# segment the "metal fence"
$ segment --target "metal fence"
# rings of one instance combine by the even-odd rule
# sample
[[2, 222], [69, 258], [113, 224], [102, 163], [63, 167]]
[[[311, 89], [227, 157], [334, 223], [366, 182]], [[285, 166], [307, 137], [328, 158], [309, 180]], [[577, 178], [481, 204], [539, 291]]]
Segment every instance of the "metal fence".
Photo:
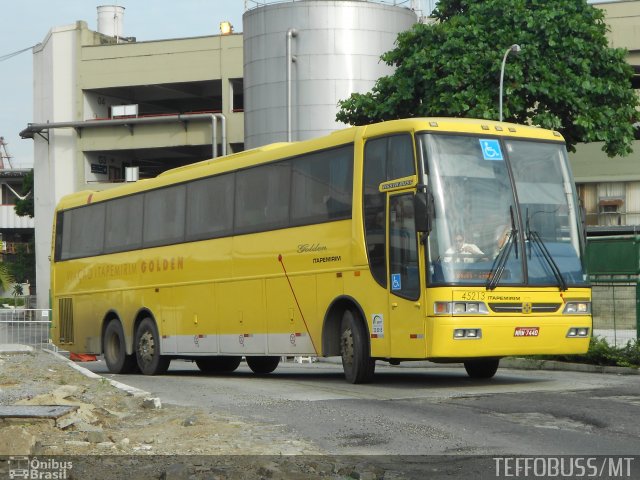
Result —
[[37, 349], [44, 349], [57, 350], [50, 340], [50, 329], [51, 323], [50, 310], [44, 309], [4, 308], [0, 310], [0, 344], [14, 344], [27, 345]]
[[638, 331], [639, 327], [637, 315], [638, 285], [635, 281], [621, 282], [605, 282], [600, 281], [592, 283], [593, 336], [602, 337], [611, 345], [624, 346], [630, 341], [638, 339]]

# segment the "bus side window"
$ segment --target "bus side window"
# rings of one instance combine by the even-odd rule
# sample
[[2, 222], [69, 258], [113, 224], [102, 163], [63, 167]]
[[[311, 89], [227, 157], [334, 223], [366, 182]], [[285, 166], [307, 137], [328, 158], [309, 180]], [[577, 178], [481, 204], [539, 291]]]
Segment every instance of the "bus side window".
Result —
[[390, 213], [389, 218], [389, 234], [390, 250], [389, 257], [391, 281], [391, 292], [396, 295], [412, 299], [419, 299], [419, 275], [417, 251], [417, 239], [415, 227], [412, 192], [390, 197], [389, 204]]
[[186, 185], [177, 185], [170, 187], [162, 188], [145, 192], [144, 197], [143, 240], [143, 246], [147, 247], [172, 244], [184, 241], [184, 217], [186, 197]]
[[61, 245], [60, 260], [65, 260], [103, 254], [104, 245], [105, 217], [105, 203], [98, 203], [84, 206], [63, 212], [64, 218], [62, 229], [62, 238]]
[[351, 217], [353, 181], [353, 144], [337, 148], [305, 155], [296, 158], [292, 161], [291, 214], [291, 220], [293, 225], [314, 223]]
[[208, 238], [214, 238], [233, 234], [234, 196], [234, 173], [228, 173], [191, 182], [187, 185], [186, 236], [187, 241]]
[[386, 209], [385, 194], [379, 192], [379, 184], [386, 180], [386, 160], [387, 138], [369, 140], [365, 146], [363, 193], [364, 224], [367, 249], [371, 273], [376, 280], [381, 286], [386, 287], [387, 282], [386, 275], [386, 244], [385, 225]]
[[385, 232], [386, 202], [386, 195], [379, 191], [379, 184], [393, 179], [407, 177], [415, 174], [415, 168], [413, 142], [410, 134], [399, 134], [367, 140], [365, 146], [363, 190], [364, 226], [371, 273], [381, 286], [387, 286], [386, 258], [386, 236]]
[[235, 233], [245, 233], [270, 230], [288, 226], [289, 216], [289, 205], [291, 166], [290, 162], [285, 161], [262, 165], [245, 170], [236, 173], [235, 208], [235, 214], [234, 229]]

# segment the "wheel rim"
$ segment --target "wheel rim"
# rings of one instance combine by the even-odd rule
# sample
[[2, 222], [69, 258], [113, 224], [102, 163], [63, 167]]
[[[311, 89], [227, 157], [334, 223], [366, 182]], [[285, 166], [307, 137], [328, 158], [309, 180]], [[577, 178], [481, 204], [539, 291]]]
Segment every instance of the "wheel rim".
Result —
[[354, 350], [354, 346], [353, 337], [350, 329], [346, 329], [342, 334], [341, 338], [342, 342], [342, 353], [343, 365], [350, 367], [353, 363]]
[[138, 351], [139, 357], [142, 363], [146, 365], [151, 363], [156, 353], [155, 348], [155, 343], [152, 332], [146, 330], [140, 337], [138, 344]]

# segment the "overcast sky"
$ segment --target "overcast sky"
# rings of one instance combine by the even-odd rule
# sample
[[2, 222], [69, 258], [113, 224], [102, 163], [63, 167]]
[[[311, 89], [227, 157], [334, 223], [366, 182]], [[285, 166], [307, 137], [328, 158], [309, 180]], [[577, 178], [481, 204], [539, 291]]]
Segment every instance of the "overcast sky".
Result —
[[[115, 1], [83, 0], [11, 0], [2, 2], [2, 25], [0, 29], [0, 57], [32, 46], [42, 41], [52, 27], [74, 24], [78, 20], [86, 21], [90, 29], [97, 30], [97, 6], [116, 4], [125, 7], [123, 36], [134, 36], [140, 41], [218, 34], [220, 21], [227, 20], [233, 24], [236, 32], [241, 32], [245, 0], [125, 0]], [[29, 50], [21, 54], [0, 62], [0, 136], [4, 136], [14, 167], [30, 167], [33, 163], [33, 140], [21, 140], [18, 133], [33, 121], [33, 78], [32, 73], [33, 53]]]

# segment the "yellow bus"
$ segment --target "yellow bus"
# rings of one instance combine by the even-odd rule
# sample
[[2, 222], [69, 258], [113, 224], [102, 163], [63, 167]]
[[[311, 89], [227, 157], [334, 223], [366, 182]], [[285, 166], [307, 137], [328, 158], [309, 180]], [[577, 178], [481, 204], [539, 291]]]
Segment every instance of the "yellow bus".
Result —
[[98, 192], [83, 191], [61, 199], [55, 214], [52, 265], [53, 338], [56, 345], [75, 353], [103, 354], [110, 372], [164, 373], [172, 359], [192, 359], [203, 372], [235, 371], [243, 357], [254, 372], [264, 374], [275, 370], [282, 356], [341, 356], [346, 379], [354, 384], [372, 381], [376, 361], [398, 362], [416, 360], [462, 363], [473, 378], [492, 378], [505, 355], [578, 354], [587, 351], [591, 332], [591, 295], [583, 267], [584, 245], [583, 222], [561, 134], [534, 127], [472, 119], [414, 118], [345, 129], [321, 138], [300, 142], [276, 144], [170, 170], [154, 178]]

